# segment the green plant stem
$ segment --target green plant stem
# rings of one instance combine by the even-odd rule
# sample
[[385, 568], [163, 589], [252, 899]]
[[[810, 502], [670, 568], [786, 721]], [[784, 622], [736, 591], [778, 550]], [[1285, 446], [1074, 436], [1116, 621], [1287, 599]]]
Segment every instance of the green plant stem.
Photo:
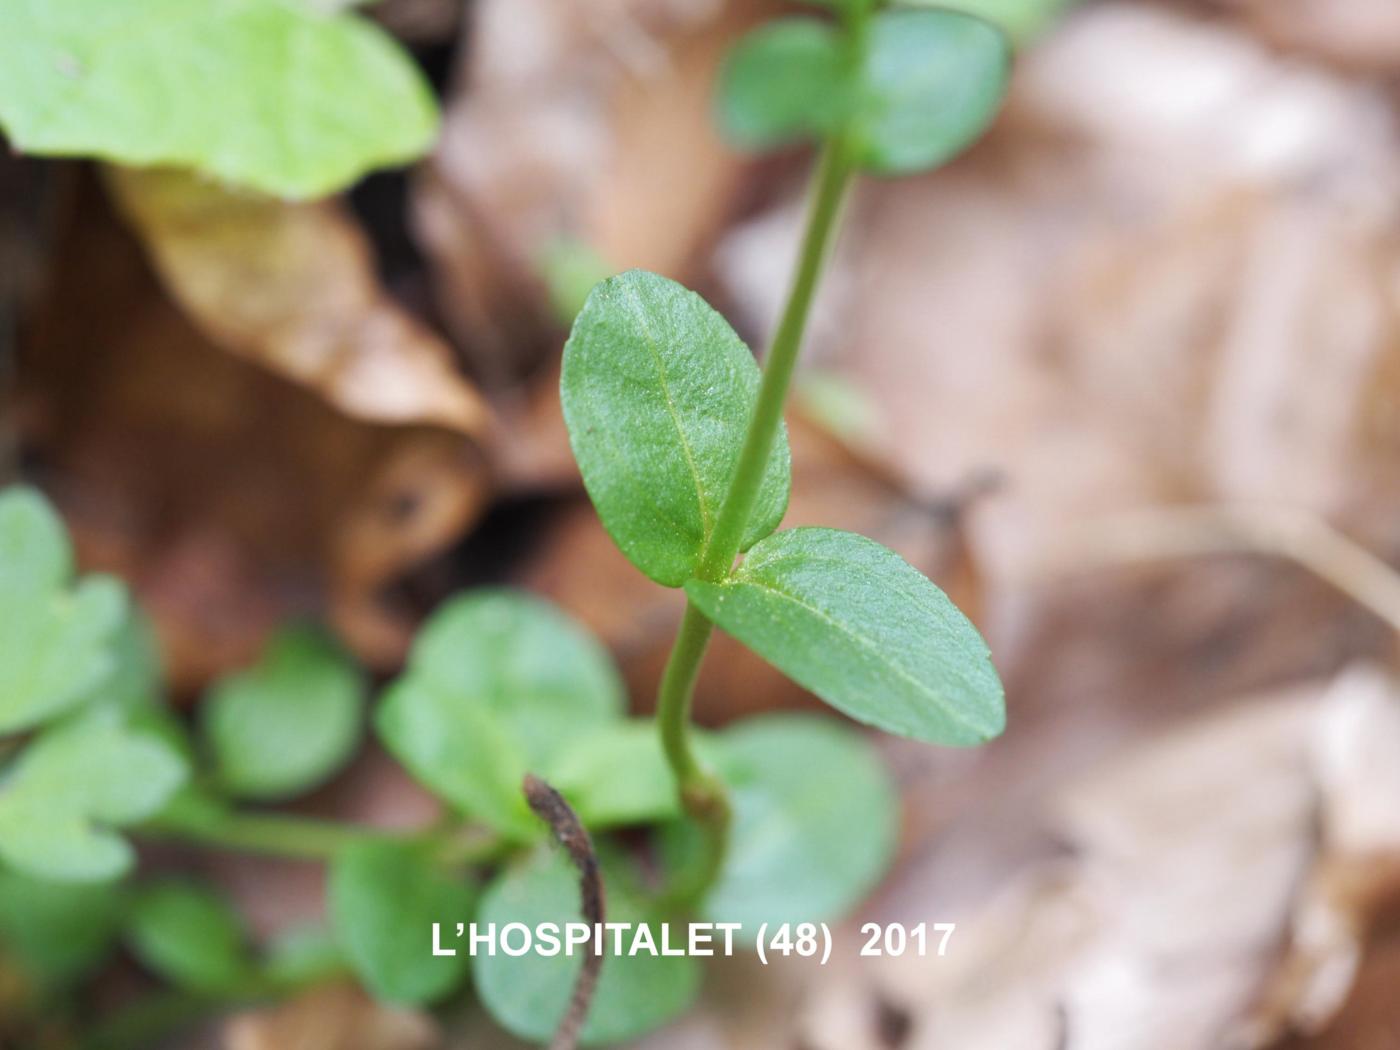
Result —
[[[736, 468], [697, 573], [701, 579], [720, 581], [732, 570], [782, 423], [784, 406], [812, 304], [852, 170], [844, 138], [838, 134], [828, 141], [819, 160], [801, 251], [787, 302], [765, 361], [763, 377]], [[695, 754], [690, 734], [692, 700], [698, 672], [714, 625], [689, 601], [662, 678], [657, 701], [657, 718], [662, 745], [677, 782], [683, 806], [706, 834], [708, 860], [692, 894], [698, 897], [711, 884], [722, 866], [732, 813], [723, 784], [702, 766]]]
[[763, 378], [738, 462], [697, 573], [701, 579], [717, 583], [728, 575], [737, 556], [781, 426], [784, 407], [816, 289], [827, 255], [842, 201], [852, 170], [844, 137], [837, 135], [827, 142], [819, 162], [798, 265], [781, 319], [764, 363]]
[[420, 844], [433, 851], [442, 863], [453, 867], [479, 863], [499, 857], [507, 847], [496, 837], [471, 834], [469, 829], [455, 827], [431, 831], [395, 832], [292, 814], [239, 812], [213, 803], [197, 802], [174, 806], [140, 830], [155, 837], [184, 840], [227, 849], [297, 859], [328, 861], [346, 846], [364, 841], [389, 839]]

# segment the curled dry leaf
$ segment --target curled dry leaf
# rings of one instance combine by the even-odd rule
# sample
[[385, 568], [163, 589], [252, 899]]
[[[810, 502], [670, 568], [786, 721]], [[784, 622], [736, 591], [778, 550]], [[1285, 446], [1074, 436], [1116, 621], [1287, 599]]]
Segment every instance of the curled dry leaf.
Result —
[[165, 286], [201, 329], [218, 344], [315, 390], [348, 415], [379, 422], [436, 424], [479, 435], [488, 421], [487, 407], [471, 385], [453, 367], [449, 347], [393, 303], [377, 282], [367, 241], [355, 225], [334, 202], [296, 204], [228, 189], [193, 175], [177, 171], [110, 168], [106, 180], [121, 209], [141, 237]]
[[85, 183], [64, 205], [68, 220], [55, 239], [53, 275], [24, 330], [15, 392], [23, 444], [46, 490], [54, 494], [74, 533], [82, 563], [121, 574], [156, 621], [174, 691], [185, 691], [224, 671], [253, 662], [268, 631], [289, 618], [330, 616], [343, 639], [373, 665], [391, 665], [405, 650], [417, 611], [390, 606], [385, 593], [396, 576], [463, 534], [484, 508], [490, 487], [482, 451], [460, 434], [443, 427], [383, 425], [344, 414], [311, 391], [220, 349], [165, 296], [135, 241], [94, 186]]

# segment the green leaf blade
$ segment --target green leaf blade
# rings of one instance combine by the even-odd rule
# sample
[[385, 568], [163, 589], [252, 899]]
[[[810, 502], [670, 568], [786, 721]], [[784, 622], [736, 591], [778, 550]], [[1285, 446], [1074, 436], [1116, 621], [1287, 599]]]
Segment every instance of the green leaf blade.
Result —
[[719, 585], [691, 580], [685, 591], [706, 616], [806, 688], [856, 720], [902, 736], [952, 746], [972, 746], [997, 736], [1005, 726], [1004, 692], [983, 638], [943, 592], [895, 553], [869, 539], [834, 529], [800, 528], [778, 533], [756, 545], [732, 577]]
[[714, 752], [718, 771], [730, 788], [734, 809], [734, 827], [723, 870], [704, 900], [704, 916], [716, 922], [743, 922], [746, 936], [753, 937], [761, 924], [817, 922], [840, 918], [870, 894], [891, 865], [897, 845], [899, 801], [888, 774], [869, 741], [829, 717], [800, 714], [774, 714], [746, 720], [723, 733]]
[[730, 140], [741, 149], [765, 149], [816, 136], [830, 130], [839, 121], [845, 93], [841, 43], [833, 27], [811, 18], [785, 18], [771, 23], [749, 33], [731, 50], [721, 75], [718, 103], [720, 122]]
[[111, 711], [99, 711], [93, 715], [50, 727], [24, 750], [0, 793], [0, 856], [16, 868], [35, 877], [65, 881], [98, 881], [118, 877], [132, 866], [132, 848], [110, 828], [124, 827], [155, 815], [184, 783], [189, 770], [182, 756], [155, 734], [130, 727]]
[[435, 134], [437, 117], [429, 88], [406, 54], [383, 32], [355, 14], [317, 12], [312, 5], [274, 0], [227, 0], [218, 4], [163, 0], [0, 0], [0, 122], [17, 150], [55, 156], [92, 156], [134, 166], [166, 165], [193, 168], [244, 187], [291, 198], [319, 197], [342, 188], [375, 167], [412, 161], [427, 150]]
[[[695, 958], [688, 956], [615, 955], [610, 951], [604, 960], [597, 989], [580, 1039], [585, 1045], [612, 1044], [634, 1039], [660, 1027], [688, 1008], [698, 991], [701, 970]], [[531, 1041], [547, 1042], [565, 1011], [586, 948], [549, 957], [532, 950], [515, 958], [498, 950], [494, 955], [478, 952], [471, 961], [477, 995], [490, 1012], [512, 1034]], [[540, 923], [580, 922], [578, 874], [562, 852], [547, 849], [503, 870], [483, 894], [477, 925], [495, 923], [498, 932], [508, 923], [523, 923], [534, 931]], [[605, 860], [609, 922], [649, 923], [657, 944], [662, 936], [645, 900], [632, 890], [623, 867]]]
[[252, 972], [252, 961], [242, 920], [225, 899], [201, 885], [179, 881], [170, 881], [145, 888], [135, 902], [126, 935], [134, 954], [151, 970], [180, 988], [212, 995], [231, 991]]
[[861, 97], [850, 130], [857, 163], [874, 173], [895, 175], [932, 169], [960, 153], [984, 132], [998, 113], [1009, 75], [1010, 51], [1006, 37], [991, 24], [956, 11], [895, 9], [881, 12], [871, 22], [860, 87]]
[[428, 788], [461, 809], [485, 819], [503, 833], [526, 842], [538, 838], [544, 830], [524, 801], [520, 785], [526, 771], [549, 777], [556, 759], [570, 740], [622, 716], [625, 690], [608, 653], [583, 627], [544, 601], [518, 592], [482, 590], [451, 600], [435, 613], [416, 640], [405, 672], [389, 689], [375, 715], [375, 729], [390, 751]]
[[459, 877], [437, 870], [423, 852], [398, 843], [367, 841], [343, 849], [331, 865], [328, 886], [329, 909], [334, 930], [356, 974], [377, 997], [390, 1002], [418, 1004], [438, 1001], [459, 986], [466, 974], [469, 958], [461, 949], [455, 957], [432, 955], [432, 923], [441, 923], [449, 939], [455, 937], [456, 924], [470, 922], [476, 903], [476, 887]]
[[[570, 441], [586, 487], [609, 535], [634, 565], [657, 583], [679, 588], [696, 570], [737, 464], [742, 438], [755, 404], [760, 377], [751, 353], [720, 315], [694, 293], [668, 279], [642, 271], [630, 271], [598, 284], [577, 318], [564, 352], [561, 395]], [[790, 457], [785, 432], [770, 458], [743, 543], [745, 549], [775, 528], [786, 510], [790, 486]]]
[[216, 775], [220, 786], [236, 797], [264, 800], [286, 799], [316, 787], [338, 772], [356, 751], [360, 738], [366, 686], [361, 673], [338, 648], [315, 630], [288, 630], [273, 639], [258, 667], [223, 679], [215, 685], [203, 706], [203, 729], [216, 763]]

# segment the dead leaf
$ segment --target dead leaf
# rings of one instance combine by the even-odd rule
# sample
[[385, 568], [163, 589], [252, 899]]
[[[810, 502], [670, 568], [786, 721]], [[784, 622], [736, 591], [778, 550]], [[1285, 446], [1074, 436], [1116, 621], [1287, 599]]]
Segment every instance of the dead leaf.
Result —
[[313, 990], [277, 1007], [243, 1014], [227, 1022], [224, 1041], [225, 1050], [430, 1050], [441, 1045], [439, 1030], [429, 1015], [416, 1011], [377, 1005], [355, 986], [336, 984]]
[[347, 414], [378, 422], [438, 424], [480, 437], [490, 416], [485, 403], [453, 366], [449, 348], [395, 304], [378, 285], [366, 239], [334, 202], [290, 203], [224, 188], [191, 174], [167, 170], [109, 168], [105, 178], [126, 217], [141, 236], [168, 291], [216, 343], [321, 393]]

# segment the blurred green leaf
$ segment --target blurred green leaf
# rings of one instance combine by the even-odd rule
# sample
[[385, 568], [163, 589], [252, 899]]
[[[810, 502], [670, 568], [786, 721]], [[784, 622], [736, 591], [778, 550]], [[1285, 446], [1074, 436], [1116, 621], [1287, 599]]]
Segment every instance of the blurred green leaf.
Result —
[[319, 926], [294, 928], [277, 936], [268, 946], [262, 972], [272, 981], [291, 988], [302, 987], [312, 982], [327, 980], [348, 973], [350, 968], [342, 946], [332, 930]]
[[113, 878], [125, 872], [133, 862], [130, 845], [109, 829], [133, 824], [154, 815], [186, 780], [187, 766], [182, 757], [156, 734], [135, 729], [111, 711], [101, 711], [47, 729], [19, 755], [0, 790], [0, 857], [30, 875], [57, 880], [94, 881]]
[[929, 7], [961, 11], [980, 18], [1000, 28], [1018, 47], [1028, 43], [1043, 32], [1077, 0], [899, 0], [903, 5], [914, 7]]
[[715, 756], [719, 771], [731, 789], [734, 814], [732, 836], [720, 878], [705, 899], [704, 914], [714, 921], [745, 923], [745, 933], [752, 938], [761, 923], [818, 922], [842, 917], [872, 891], [892, 862], [897, 844], [899, 801], [888, 774], [872, 746], [859, 734], [827, 717], [781, 713], [747, 720], [721, 734]]
[[257, 667], [222, 679], [214, 687], [202, 706], [203, 730], [213, 756], [218, 784], [234, 796], [265, 800], [289, 798], [319, 785], [339, 771], [354, 754], [360, 741], [366, 687], [363, 676], [339, 648], [317, 631], [293, 628], [273, 638]]
[[849, 129], [856, 160], [863, 167], [881, 174], [903, 174], [932, 169], [961, 152], [985, 131], [999, 111], [1009, 74], [1010, 52], [1006, 38], [988, 23], [961, 13], [944, 10], [891, 9], [880, 12], [870, 23], [856, 111]]
[[584, 825], [592, 829], [665, 820], [680, 816], [680, 806], [674, 775], [666, 761], [653, 721], [630, 720], [598, 728], [571, 740], [551, 771], [550, 784], [569, 801]]
[[823, 134], [834, 127], [842, 118], [847, 88], [840, 36], [832, 26], [812, 18], [783, 18], [750, 32], [730, 52], [721, 75], [719, 95], [719, 117], [728, 138], [741, 148], [766, 148]]
[[12, 487], [0, 493], [0, 734], [31, 729], [80, 705], [118, 666], [112, 648], [128, 610], [125, 587], [111, 578], [91, 576], [71, 586], [73, 571], [71, 549], [61, 520], [38, 491], [25, 487]]
[[16, 960], [30, 978], [45, 987], [63, 986], [86, 976], [100, 964], [115, 940], [125, 906], [126, 888], [116, 883], [60, 883], [38, 880], [0, 867], [0, 948]]
[[438, 122], [430, 88], [405, 52], [375, 24], [356, 15], [317, 11], [312, 4], [272, 0], [0, 0], [0, 121], [16, 151], [55, 156], [92, 156], [126, 165], [189, 167], [232, 183], [285, 197], [316, 197], [340, 190], [373, 168], [412, 161], [429, 149]]
[[[597, 990], [581, 1036], [585, 1044], [608, 1044], [635, 1038], [660, 1027], [687, 1009], [697, 993], [701, 971], [696, 959], [689, 956], [614, 955], [610, 952], [603, 962]], [[568, 955], [545, 956], [535, 951], [512, 957], [498, 950], [494, 955], [479, 952], [471, 958], [476, 992], [491, 1014], [512, 1034], [528, 1040], [547, 1042], [565, 1011], [575, 979], [584, 961], [585, 946]], [[477, 925], [495, 923], [498, 931], [508, 923], [521, 922], [533, 929], [541, 923], [581, 922], [578, 874], [562, 851], [543, 850], [503, 870], [483, 894]], [[660, 945], [661, 932], [619, 865], [606, 865], [607, 922], [650, 923], [654, 940]], [[684, 941], [684, 927], [671, 935]]]
[[867, 538], [834, 529], [800, 528], [781, 532], [757, 544], [729, 580], [716, 584], [692, 581], [685, 591], [707, 617], [809, 690], [853, 718], [898, 735], [951, 746], [971, 746], [997, 736], [1005, 726], [1003, 690], [984, 641], [974, 627], [939, 588], [892, 551]]
[[485, 820], [504, 833], [523, 839], [538, 838], [544, 831], [524, 801], [520, 783], [528, 770], [549, 778], [554, 761], [572, 738], [622, 715], [623, 687], [608, 653], [583, 628], [549, 604], [525, 594], [505, 591], [477, 591], [448, 602], [428, 621], [416, 640], [405, 673], [390, 687], [375, 716], [376, 729], [390, 751], [424, 784], [458, 807]]
[[457, 923], [471, 922], [476, 901], [476, 888], [462, 877], [439, 870], [421, 850], [395, 843], [368, 841], [347, 847], [334, 860], [329, 875], [329, 909], [334, 929], [355, 971], [375, 996], [393, 1002], [418, 1004], [439, 1000], [454, 990], [465, 976], [470, 956], [461, 948], [455, 956], [432, 955], [432, 923], [441, 923], [446, 931], [444, 944], [450, 947]]
[[153, 885], [140, 891], [127, 924], [127, 939], [133, 953], [146, 967], [174, 985], [195, 992], [214, 994], [230, 992], [253, 973], [253, 962], [242, 920], [225, 898], [198, 884], [172, 881]]
[[[580, 313], [564, 351], [561, 397], [571, 443], [588, 491], [606, 529], [629, 560], [654, 581], [677, 588], [694, 573], [714, 527], [719, 508], [737, 464], [743, 434], [755, 404], [760, 377], [752, 354], [721, 316], [696, 294], [657, 274], [633, 270], [598, 284]], [[790, 458], [785, 434], [771, 456], [744, 539], [744, 548], [771, 532], [785, 514], [790, 486]]]

